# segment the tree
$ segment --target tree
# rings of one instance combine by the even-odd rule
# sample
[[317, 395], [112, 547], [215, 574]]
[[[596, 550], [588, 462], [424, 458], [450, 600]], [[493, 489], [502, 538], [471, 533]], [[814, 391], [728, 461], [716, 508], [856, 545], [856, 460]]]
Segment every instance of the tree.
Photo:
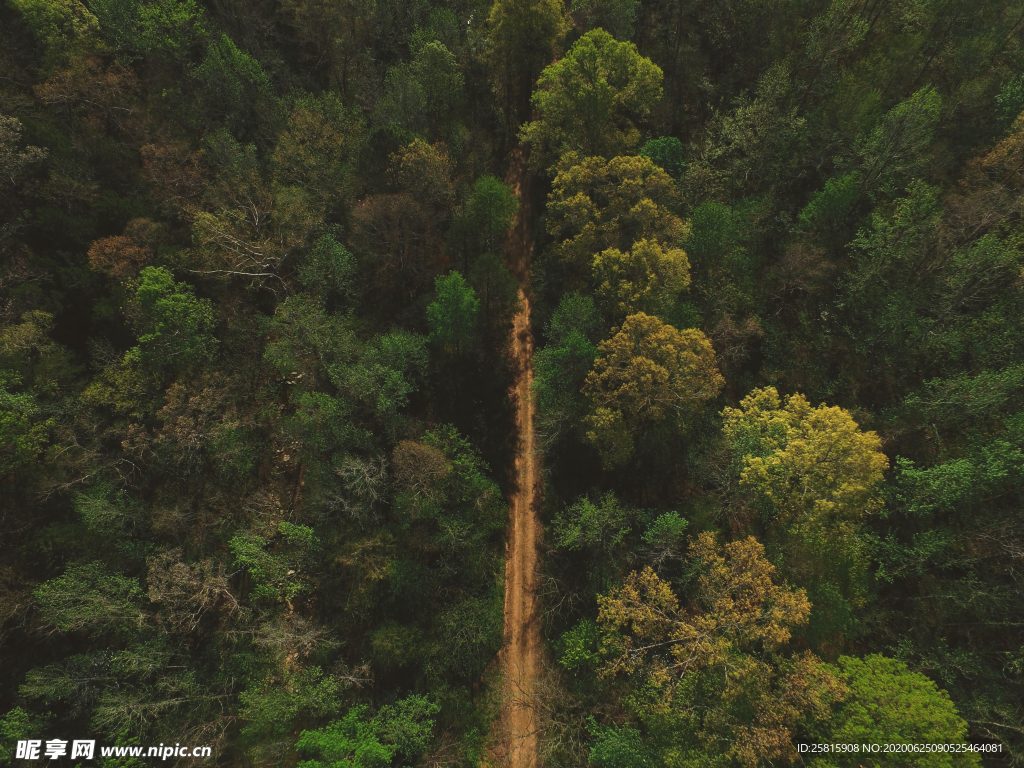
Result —
[[372, 285], [377, 295], [392, 296], [403, 305], [410, 305], [412, 299], [428, 288], [445, 261], [441, 246], [442, 233], [451, 216], [455, 193], [452, 162], [444, 143], [429, 144], [420, 138], [409, 142], [403, 138], [401, 146], [389, 156], [386, 173], [382, 175], [391, 187], [401, 191], [367, 196], [354, 208], [352, 244], [372, 266]]
[[588, 757], [590, 764], [602, 768], [648, 768], [654, 764], [655, 757], [638, 729], [627, 727], [613, 727], [599, 726], [592, 716], [588, 723], [588, 730], [594, 741]]
[[771, 509], [773, 517], [784, 523], [794, 523], [812, 529], [839, 529], [857, 522], [880, 507], [879, 485], [889, 464], [881, 450], [881, 441], [875, 432], [862, 432], [848, 411], [836, 406], [812, 408], [805, 397], [799, 394], [788, 396], [783, 401], [774, 387], [754, 390], [742, 400], [739, 409], [727, 408], [723, 411], [725, 434], [741, 465], [740, 483]]
[[587, 421], [587, 439], [596, 446], [608, 465], [622, 464], [632, 455], [636, 441], [657, 424], [667, 421], [677, 429], [685, 428], [690, 418], [710, 400], [717, 396], [724, 383], [716, 364], [714, 351], [703, 333], [694, 329], [680, 331], [645, 313], [628, 316], [613, 337], [599, 345], [599, 355], [582, 388], [593, 410]]
[[390, 180], [400, 189], [434, 208], [443, 221], [450, 215], [455, 193], [453, 177], [454, 164], [443, 141], [428, 145], [426, 141], [417, 138], [391, 157]]
[[647, 141], [641, 148], [639, 154], [650, 159], [658, 166], [664, 170], [674, 179], [679, 179], [685, 167], [683, 146], [679, 139], [675, 137], [667, 136]]
[[546, 68], [539, 79], [532, 100], [541, 118], [526, 125], [521, 132], [521, 138], [534, 146], [531, 161], [548, 167], [564, 153], [574, 151], [586, 156], [601, 156], [608, 159], [629, 153], [639, 145], [640, 134], [634, 123], [648, 116], [662, 95], [662, 71], [648, 59], [642, 57], [632, 43], [620, 43], [601, 28], [587, 33], [574, 44], [564, 58]]
[[252, 287], [280, 287], [280, 273], [291, 255], [306, 244], [309, 234], [323, 222], [324, 208], [316, 203], [309, 191], [298, 186], [278, 186], [267, 182], [254, 144], [241, 144], [224, 129], [208, 135], [206, 158], [217, 171], [216, 181], [207, 187], [203, 208], [193, 207], [185, 209], [191, 224], [194, 249], [190, 259], [198, 272], [229, 279], [242, 278]]
[[424, 98], [424, 110], [435, 126], [455, 114], [463, 98], [464, 78], [454, 55], [442, 42], [434, 40], [423, 44], [415, 50], [410, 69], [421, 87]]
[[805, 725], [827, 720], [833, 703], [847, 692], [836, 674], [811, 653], [795, 655], [785, 650], [794, 629], [807, 622], [811, 607], [804, 593], [779, 583], [775, 569], [764, 556], [764, 548], [752, 537], [719, 547], [713, 534], [703, 533], [690, 544], [690, 560], [695, 578], [690, 606], [682, 607], [670, 585], [649, 569], [628, 575], [623, 585], [598, 598], [603, 676], [626, 674], [636, 688], [651, 692], [636, 701], [637, 716], [652, 729], [651, 743], [667, 756], [669, 749], [676, 758], [721, 755], [724, 742], [726, 757], [750, 768], [773, 758], [793, 759], [798, 755], [792, 740]]
[[424, 125], [424, 116], [427, 106], [427, 97], [423, 86], [407, 63], [401, 61], [387, 70], [384, 83], [384, 93], [375, 105], [373, 116], [374, 124], [388, 126], [414, 132], [422, 132]]
[[737, 459], [740, 487], [745, 490], [771, 541], [786, 552], [786, 572], [796, 583], [811, 589], [822, 610], [814, 618], [827, 624], [829, 615], [848, 615], [854, 607], [863, 604], [868, 558], [858, 530], [863, 519], [881, 507], [880, 483], [889, 464], [875, 432], [862, 432], [852, 416], [842, 408], [822, 405], [813, 409], [801, 394], [788, 396], [783, 404], [775, 388], [756, 389], [741, 402], [741, 408], [724, 410], [724, 433]]
[[671, 308], [679, 295], [690, 284], [689, 263], [686, 253], [679, 248], [665, 248], [655, 240], [642, 240], [636, 241], [630, 251], [623, 253], [613, 247], [594, 256], [592, 271], [597, 296], [603, 305], [607, 317], [619, 322], [626, 316], [642, 312], [654, 315], [663, 314]]
[[[875, 654], [861, 659], [842, 655], [833, 671], [849, 689], [849, 695], [828, 723], [821, 723], [817, 736], [824, 742], [858, 744], [885, 743], [908, 744], [964, 744], [968, 734], [967, 724], [960, 718], [947, 694], [921, 673], [911, 671], [904, 663]], [[890, 755], [861, 754], [857, 755], [832, 755], [827, 760], [818, 759], [811, 762], [815, 768], [829, 766], [878, 766], [887, 765], [910, 766], [924, 765], [940, 768], [981, 765], [976, 752], [941, 751], [928, 754], [926, 758], [911, 752], [894, 752]]]
[[161, 605], [158, 621], [173, 631], [187, 635], [198, 630], [205, 614], [218, 609], [227, 617], [239, 611], [239, 603], [229, 589], [223, 562], [216, 561], [211, 558], [192, 564], [183, 561], [181, 548], [172, 548], [147, 559], [147, 573], [148, 595], [151, 603]]
[[13, 472], [27, 469], [32, 466], [48, 442], [50, 430], [55, 426], [54, 420], [41, 418], [41, 408], [31, 392], [17, 392], [22, 379], [10, 371], [0, 371], [0, 447], [0, 475], [6, 476]]
[[475, 337], [480, 303], [473, 290], [458, 272], [453, 272], [448, 275], [437, 277], [435, 282], [436, 298], [427, 308], [427, 320], [430, 331], [429, 339], [447, 352], [457, 354], [463, 351]]
[[369, 195], [355, 206], [352, 219], [352, 246], [365, 262], [369, 262], [371, 297], [393, 297], [396, 302], [406, 305], [427, 289], [441, 267], [442, 259], [438, 216], [425, 200], [404, 193]]
[[939, 94], [932, 87], [925, 87], [892, 108], [879, 122], [871, 134], [860, 138], [857, 143], [857, 152], [862, 160], [862, 188], [874, 195], [890, 197], [918, 175], [927, 159], [926, 152], [938, 121], [942, 102]]
[[300, 47], [302, 58], [320, 72], [321, 85], [326, 86], [336, 85], [345, 99], [349, 94], [349, 85], [358, 71], [356, 63], [373, 10], [373, 5], [365, 0], [284, 0], [280, 7], [294, 30], [294, 38]]
[[648, 158], [627, 156], [605, 160], [599, 157], [581, 158], [571, 153], [561, 159], [549, 196], [547, 230], [557, 239], [550, 252], [554, 257], [583, 274], [589, 273], [595, 254], [611, 248], [627, 253], [637, 241], [653, 240], [663, 247], [674, 248], [687, 233], [687, 228], [674, 212], [679, 200], [672, 178]]
[[745, 195], [782, 193], [804, 172], [802, 165], [807, 155], [800, 148], [806, 141], [806, 118], [800, 116], [789, 65], [777, 62], [769, 67], [759, 79], [754, 93], [744, 92], [738, 96], [735, 108], [712, 118], [701, 144], [683, 173], [680, 183], [688, 199], [724, 201], [726, 196], [738, 199]]
[[581, 18], [584, 23], [582, 28], [588, 30], [601, 28], [607, 31], [617, 40], [625, 41], [630, 39], [633, 35], [640, 0], [573, 0], [571, 10], [574, 16]]
[[428, 354], [425, 339], [419, 335], [397, 329], [377, 336], [367, 344], [358, 362], [345, 373], [346, 389], [362, 401], [369, 412], [373, 414], [379, 431], [391, 442], [396, 441], [397, 431], [405, 421], [399, 412], [409, 404], [409, 395], [418, 390], [426, 370]]
[[216, 349], [217, 341], [212, 335], [214, 322], [212, 306], [210, 300], [196, 298], [192, 287], [184, 283], [174, 281], [172, 274], [163, 267], [147, 267], [142, 270], [134, 301], [135, 324], [139, 332], [138, 345], [128, 353], [129, 357], [156, 371], [185, 368], [207, 358]]
[[538, 399], [539, 415], [537, 428], [548, 442], [556, 440], [569, 428], [576, 426], [585, 407], [579, 392], [598, 355], [596, 343], [603, 325], [603, 321], [590, 296], [574, 292], [563, 296], [546, 329], [547, 345], [536, 352], [534, 359], [535, 377], [532, 389]]
[[469, 281], [480, 301], [481, 320], [485, 328], [492, 330], [499, 334], [504, 332], [519, 304], [519, 283], [501, 259], [493, 254], [484, 253], [474, 264], [469, 274]]
[[142, 591], [136, 579], [107, 573], [102, 561], [87, 564], [71, 566], [64, 574], [37, 587], [33, 594], [38, 604], [43, 619], [47, 624], [64, 633], [83, 632], [94, 636], [131, 634], [138, 631], [146, 619], [141, 610]]
[[101, 34], [114, 48], [123, 62], [130, 63], [141, 57], [159, 58], [185, 68], [193, 66], [208, 43], [211, 36], [209, 20], [204, 11], [194, 0], [160, 0], [150, 3], [143, 3], [138, 0], [95, 0], [89, 4], [99, 20]]
[[368, 718], [368, 708], [364, 705], [358, 705], [349, 709], [343, 718], [322, 729], [302, 732], [296, 745], [298, 752], [312, 757], [299, 763], [300, 768], [386, 768], [397, 754], [412, 762], [426, 749], [434, 723], [432, 717], [441, 708], [422, 696], [412, 695], [394, 704], [385, 706], [372, 718]]
[[20, 183], [25, 173], [31, 166], [44, 160], [49, 153], [46, 149], [34, 146], [25, 146], [23, 150], [18, 148], [22, 132], [22, 124], [18, 119], [0, 114], [0, 189], [12, 188]]
[[684, 539], [684, 533], [689, 523], [675, 511], [664, 513], [656, 518], [645, 531], [642, 537], [646, 557], [654, 568], [656, 572], [660, 572], [668, 562], [680, 558], [684, 551], [683, 543]]
[[258, 137], [261, 127], [276, 129], [277, 118], [280, 112], [268, 77], [256, 59], [238, 48], [228, 35], [223, 35], [209, 44], [206, 57], [194, 72], [202, 84], [201, 99], [208, 117], [214, 125], [226, 125], [233, 135], [244, 140]]
[[300, 283], [308, 292], [317, 297], [328, 308], [347, 305], [353, 298], [356, 292], [354, 283], [357, 269], [354, 256], [331, 235], [324, 235], [315, 242], [296, 268], [296, 275]]
[[153, 260], [156, 245], [164, 233], [162, 226], [145, 219], [133, 219], [126, 226], [123, 235], [103, 238], [94, 242], [87, 253], [91, 267], [106, 274], [119, 281], [124, 281], [137, 278], [140, 270]]
[[631, 531], [629, 524], [636, 513], [622, 504], [610, 491], [596, 502], [585, 496], [556, 514], [552, 527], [552, 534], [554, 546], [570, 551], [587, 551], [599, 560], [607, 559], [621, 546]]
[[320, 97], [300, 96], [295, 102], [284, 129], [278, 137], [272, 158], [274, 183], [283, 187], [301, 187], [313, 193], [314, 200], [323, 205], [327, 222], [335, 222], [348, 212], [354, 190], [355, 178], [352, 164], [364, 138], [364, 124], [357, 113], [345, 107], [334, 93], [327, 93]]
[[99, 27], [96, 17], [86, 6], [76, 0], [12, 0], [10, 5], [22, 15], [30, 29], [47, 49], [47, 56], [51, 63], [65, 56], [76, 47], [93, 42], [98, 35]]
[[282, 378], [289, 378], [302, 390], [315, 389], [329, 382], [340, 384], [345, 371], [359, 356], [362, 346], [351, 326], [351, 320], [342, 315], [329, 315], [323, 305], [307, 296], [301, 294], [291, 296], [276, 307], [274, 316], [266, 326], [271, 338], [265, 348], [263, 357]]
[[493, 176], [483, 175], [474, 183], [472, 194], [466, 203], [464, 215], [467, 225], [477, 239], [479, 247], [486, 251], [496, 251], [501, 247], [503, 239], [511, 227], [515, 216], [519, 209], [519, 201], [510, 187]]
[[529, 96], [538, 72], [552, 59], [556, 46], [569, 26], [563, 3], [558, 0], [498, 0], [492, 7], [488, 20], [489, 32], [488, 49], [497, 81], [497, 89], [504, 97], [504, 111], [507, 129], [510, 133], [515, 131], [521, 118], [527, 112]]

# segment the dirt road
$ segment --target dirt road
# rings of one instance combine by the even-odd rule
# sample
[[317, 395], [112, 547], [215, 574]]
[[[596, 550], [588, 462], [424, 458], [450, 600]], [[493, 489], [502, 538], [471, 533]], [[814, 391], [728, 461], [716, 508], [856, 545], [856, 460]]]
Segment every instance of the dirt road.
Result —
[[[510, 768], [539, 768], [538, 722], [533, 701], [540, 665], [541, 646], [537, 595], [539, 578], [538, 548], [541, 534], [538, 512], [540, 472], [534, 444], [534, 405], [531, 397], [533, 342], [531, 329], [529, 297], [521, 286], [519, 294], [521, 307], [514, 319], [513, 353], [518, 363], [519, 371], [514, 392], [518, 438], [506, 564], [506, 586], [504, 616], [504, 646], [501, 653], [504, 690], [503, 732], [506, 740], [507, 763]], [[527, 285], [533, 240], [528, 174], [523, 150], [519, 149], [513, 155], [506, 182], [512, 185], [520, 201], [520, 209], [510, 236], [510, 265], [523, 287]]]

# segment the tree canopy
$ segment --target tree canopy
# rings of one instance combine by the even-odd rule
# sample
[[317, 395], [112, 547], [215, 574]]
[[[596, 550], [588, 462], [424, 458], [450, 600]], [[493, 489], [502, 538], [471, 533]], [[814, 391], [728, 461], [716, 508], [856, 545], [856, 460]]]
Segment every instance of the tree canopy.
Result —
[[583, 35], [558, 62], [550, 65], [542, 72], [531, 100], [541, 117], [524, 127], [521, 134], [523, 140], [535, 145], [536, 159], [548, 162], [571, 150], [586, 156], [600, 156], [609, 159], [637, 148], [640, 137], [635, 122], [648, 116], [662, 95], [662, 70], [650, 60], [640, 55], [633, 43], [618, 41], [604, 29], [594, 29]]

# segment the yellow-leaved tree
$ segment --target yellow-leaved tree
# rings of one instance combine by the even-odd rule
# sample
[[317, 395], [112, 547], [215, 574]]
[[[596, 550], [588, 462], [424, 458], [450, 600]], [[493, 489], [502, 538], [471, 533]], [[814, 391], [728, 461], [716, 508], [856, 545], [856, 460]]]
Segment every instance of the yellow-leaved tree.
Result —
[[638, 695], [631, 698], [638, 717], [652, 735], [651, 746], [659, 751], [666, 764], [701, 764], [711, 756], [725, 754], [737, 764], [752, 767], [774, 759], [792, 760], [798, 756], [793, 741], [798, 732], [830, 717], [832, 703], [843, 699], [848, 691], [837, 675], [811, 652], [796, 654], [787, 648], [794, 628], [807, 624], [811, 606], [803, 590], [790, 588], [779, 579], [775, 567], [765, 558], [763, 546], [752, 537], [720, 546], [712, 533], [703, 533], [690, 543], [690, 562], [696, 577], [689, 603], [682, 606], [672, 587], [649, 569], [628, 576], [622, 586], [598, 598], [603, 677], [626, 675]]
[[849, 620], [839, 620], [862, 602], [868, 560], [857, 528], [862, 519], [881, 508], [880, 485], [889, 460], [881, 451], [881, 439], [873, 432], [863, 432], [847, 410], [834, 406], [812, 407], [803, 395], [797, 394], [782, 398], [774, 387], [753, 390], [736, 409], [728, 408], [723, 412], [725, 437], [733, 451], [745, 505], [759, 515], [766, 542], [784, 552], [787, 576], [798, 584], [808, 587], [821, 607], [823, 625], [831, 625], [828, 635], [844, 634], [849, 628]]
[[881, 441], [875, 432], [863, 432], [847, 410], [822, 404], [814, 409], [803, 395], [797, 394], [781, 399], [775, 387], [754, 390], [742, 400], [739, 409], [727, 408], [723, 411], [725, 435], [741, 463], [740, 482], [784, 524], [795, 524], [805, 528], [847, 528], [881, 506], [878, 488], [889, 461], [881, 451]]
[[595, 254], [612, 248], [627, 252], [638, 242], [646, 239], [671, 248], [689, 233], [687, 227], [673, 211], [680, 201], [672, 178], [648, 158], [640, 156], [620, 156], [607, 160], [601, 157], [583, 157], [569, 152], [558, 163], [549, 198], [547, 229], [558, 240], [551, 248], [554, 256], [583, 272], [590, 266]]
[[611, 466], [624, 464], [633, 454], [636, 442], [656, 426], [665, 424], [683, 430], [693, 415], [720, 392], [725, 381], [719, 372], [711, 343], [700, 330], [679, 330], [643, 312], [627, 316], [620, 329], [613, 329], [614, 336], [598, 345], [599, 356], [581, 389], [590, 402], [591, 413], [586, 422], [588, 441], [597, 447], [605, 464]]
[[663, 246], [656, 240], [643, 239], [634, 244], [630, 250], [623, 252], [613, 247], [594, 256], [592, 270], [598, 299], [607, 316], [617, 319], [640, 312], [658, 314], [668, 311], [681, 292], [687, 289], [690, 283], [689, 261], [685, 252], [681, 249]]

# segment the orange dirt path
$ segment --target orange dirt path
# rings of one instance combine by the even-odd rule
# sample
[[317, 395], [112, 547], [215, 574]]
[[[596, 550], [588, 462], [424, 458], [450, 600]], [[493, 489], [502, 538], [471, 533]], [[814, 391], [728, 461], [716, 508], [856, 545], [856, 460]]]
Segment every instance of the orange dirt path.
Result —
[[504, 691], [503, 724], [508, 768], [540, 768], [537, 712], [533, 700], [540, 667], [541, 649], [538, 600], [539, 568], [538, 548], [541, 536], [539, 517], [539, 462], [534, 443], [534, 403], [531, 396], [533, 343], [530, 321], [530, 300], [523, 288], [527, 285], [533, 237], [528, 175], [523, 149], [514, 151], [506, 180], [520, 199], [520, 209], [510, 234], [509, 248], [510, 266], [520, 281], [520, 309], [514, 319], [512, 351], [519, 367], [514, 392], [518, 441], [515, 463], [515, 482], [511, 503], [506, 565], [506, 585], [504, 615], [504, 646], [501, 652]]

